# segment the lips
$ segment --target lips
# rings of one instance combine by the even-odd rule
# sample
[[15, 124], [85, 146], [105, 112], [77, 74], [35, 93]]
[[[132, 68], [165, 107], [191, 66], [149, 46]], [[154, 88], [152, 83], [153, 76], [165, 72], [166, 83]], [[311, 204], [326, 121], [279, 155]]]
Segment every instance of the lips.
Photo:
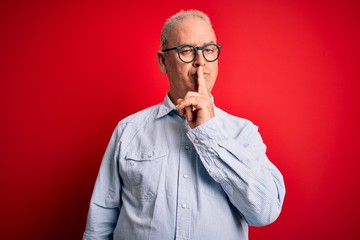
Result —
[[[198, 78], [196, 71], [194, 74], [191, 74], [192, 77], [196, 79]], [[205, 77], [210, 74], [206, 72], [203, 73], [204, 77]]]

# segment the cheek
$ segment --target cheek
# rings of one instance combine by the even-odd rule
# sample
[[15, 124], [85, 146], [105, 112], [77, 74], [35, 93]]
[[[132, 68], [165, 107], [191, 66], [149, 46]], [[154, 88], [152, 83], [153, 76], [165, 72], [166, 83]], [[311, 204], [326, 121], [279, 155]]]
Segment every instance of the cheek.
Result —
[[170, 81], [172, 86], [178, 89], [182, 89], [189, 85], [190, 82], [191, 84], [191, 79], [189, 71], [186, 67], [180, 66], [178, 65], [173, 67], [168, 73], [168, 77]]
[[216, 79], [218, 74], [218, 70], [217, 66], [215, 70], [214, 68], [213, 76], [214, 82]]
[[182, 64], [177, 67], [176, 71], [178, 78], [180, 78], [182, 81], [187, 82], [190, 80], [191, 80], [191, 73], [190, 69], [191, 65], [190, 67], [185, 64]]
[[216, 80], [218, 73], [218, 67], [217, 63], [215, 64], [214, 62], [214, 66], [211, 66], [211, 81], [214, 83]]
[[184, 76], [188, 74], [189, 70], [189, 64], [184, 63], [177, 59], [172, 59], [171, 63], [170, 61], [168, 67], [168, 69], [172, 74], [173, 75], [177, 77]]
[[213, 63], [214, 65], [213, 66], [213, 70], [217, 77], [218, 69], [218, 62], [217, 61]]

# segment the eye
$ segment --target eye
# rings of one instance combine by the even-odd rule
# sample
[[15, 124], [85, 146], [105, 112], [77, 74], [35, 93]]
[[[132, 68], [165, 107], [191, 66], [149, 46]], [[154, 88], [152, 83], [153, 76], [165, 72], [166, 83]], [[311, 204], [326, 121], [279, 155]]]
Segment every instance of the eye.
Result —
[[209, 46], [205, 48], [204, 51], [206, 53], [210, 54], [215, 52], [216, 50], [214, 46]]
[[189, 47], [185, 47], [181, 49], [180, 52], [182, 55], [188, 55], [193, 54], [194, 50], [193, 48]]

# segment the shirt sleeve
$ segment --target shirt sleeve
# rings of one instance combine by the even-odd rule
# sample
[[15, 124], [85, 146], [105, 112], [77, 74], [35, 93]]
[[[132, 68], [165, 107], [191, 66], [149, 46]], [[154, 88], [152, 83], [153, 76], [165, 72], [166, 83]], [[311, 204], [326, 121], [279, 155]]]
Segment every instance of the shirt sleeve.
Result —
[[94, 240], [113, 239], [113, 233], [116, 226], [121, 205], [120, 197], [121, 185], [118, 169], [118, 149], [120, 149], [117, 134], [117, 130], [115, 130], [112, 136], [104, 155], [96, 181], [91, 200], [88, 215], [86, 227], [83, 237], [83, 240]]
[[211, 177], [222, 186], [232, 204], [238, 209], [249, 225], [256, 226], [261, 226], [269, 224], [276, 220], [280, 213], [285, 194], [285, 188], [283, 178], [280, 172], [269, 160], [266, 155], [266, 148], [256, 126], [249, 122], [241, 128], [230, 134], [223, 130], [219, 117], [215, 117], [199, 126], [190, 130], [187, 134], [189, 139], [192, 141], [201, 160]]

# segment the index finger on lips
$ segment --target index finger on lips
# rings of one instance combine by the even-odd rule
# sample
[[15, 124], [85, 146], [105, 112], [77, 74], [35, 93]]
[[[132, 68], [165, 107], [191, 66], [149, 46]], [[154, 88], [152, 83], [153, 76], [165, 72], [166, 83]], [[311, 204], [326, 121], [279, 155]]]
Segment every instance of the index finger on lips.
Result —
[[198, 88], [198, 93], [202, 95], [208, 96], [209, 94], [207, 89], [205, 80], [203, 72], [203, 67], [201, 66], [199, 66], [197, 70], [197, 74]]

